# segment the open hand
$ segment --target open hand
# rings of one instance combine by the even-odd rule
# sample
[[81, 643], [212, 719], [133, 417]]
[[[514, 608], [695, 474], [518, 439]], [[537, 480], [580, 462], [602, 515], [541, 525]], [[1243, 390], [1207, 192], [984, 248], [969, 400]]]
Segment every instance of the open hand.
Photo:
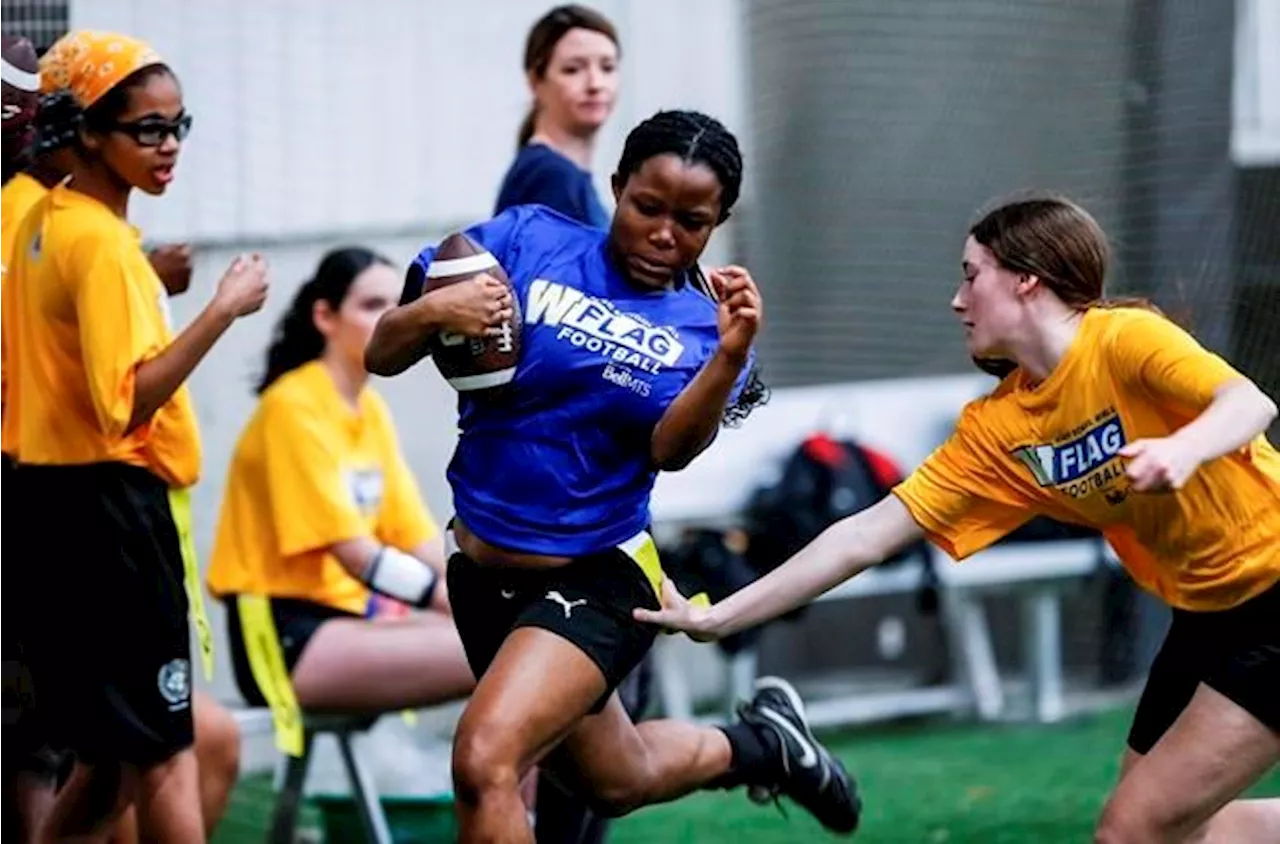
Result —
[[663, 578], [661, 594], [661, 610], [639, 608], [633, 609], [633, 618], [639, 622], [657, 625], [668, 630], [684, 632], [696, 641], [710, 641], [720, 638], [713, 628], [710, 609], [696, 605], [683, 596], [669, 578]]

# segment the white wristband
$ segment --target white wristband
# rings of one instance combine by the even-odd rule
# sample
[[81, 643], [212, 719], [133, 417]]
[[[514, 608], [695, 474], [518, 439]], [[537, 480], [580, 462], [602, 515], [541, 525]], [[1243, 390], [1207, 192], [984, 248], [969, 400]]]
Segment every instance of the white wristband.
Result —
[[364, 582], [372, 589], [382, 594], [421, 608], [429, 604], [438, 580], [438, 575], [429, 565], [415, 557], [394, 548], [382, 546], [364, 571]]

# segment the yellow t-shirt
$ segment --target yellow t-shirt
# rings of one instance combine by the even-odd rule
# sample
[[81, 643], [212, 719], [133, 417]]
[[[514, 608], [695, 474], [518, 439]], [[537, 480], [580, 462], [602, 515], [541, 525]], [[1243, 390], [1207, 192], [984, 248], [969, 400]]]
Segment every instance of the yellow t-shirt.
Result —
[[201, 457], [200, 437], [189, 391], [183, 384], [147, 423], [125, 435], [133, 411], [136, 368], [161, 352], [171, 343], [166, 292], [141, 247], [139, 232], [98, 201], [61, 184], [36, 204], [18, 228], [14, 255], [3, 288], [3, 331], [12, 354], [9, 403], [3, 421], [5, 443], [16, 443], [18, 460], [31, 464], [77, 464], [118, 461], [148, 469], [174, 487], [189, 487], [198, 479]]
[[12, 259], [16, 234], [20, 224], [32, 207], [49, 192], [40, 181], [25, 173], [18, 173], [0, 189], [0, 248], [2, 252], [3, 265], [0, 270], [6, 274]]
[[236, 447], [229, 468], [208, 577], [209, 590], [218, 597], [246, 593], [306, 600], [359, 614], [364, 612], [371, 593], [326, 550], [338, 542], [364, 537], [409, 552], [439, 532], [402, 457], [391, 416], [383, 400], [368, 386], [361, 391], [355, 410], [343, 399], [325, 366], [317, 360], [281, 376], [263, 394]]
[[1007, 377], [992, 394], [967, 405], [952, 436], [894, 491], [933, 541], [958, 560], [990, 545], [1037, 514], [1100, 529], [1137, 582], [1175, 607], [1201, 611], [1230, 608], [1264, 591], [1280, 579], [1280, 453], [1262, 436], [1234, 452], [1202, 465], [1182, 489], [1172, 493], [1132, 493], [1118, 449], [1137, 439], [1166, 437], [1193, 420], [1208, 406], [1217, 387], [1242, 376], [1221, 358], [1200, 346], [1191, 336], [1158, 314], [1140, 309], [1092, 309], [1085, 314], [1071, 348], [1045, 382], [1033, 386], [1021, 370]]
[[[0, 263], [0, 282], [6, 276], [13, 254], [19, 225], [33, 206], [47, 194], [48, 190], [40, 181], [25, 173], [17, 173], [0, 190]], [[6, 335], [0, 335], [0, 414], [7, 403], [9, 343]], [[18, 444], [5, 441], [2, 448], [5, 453], [13, 454]]]

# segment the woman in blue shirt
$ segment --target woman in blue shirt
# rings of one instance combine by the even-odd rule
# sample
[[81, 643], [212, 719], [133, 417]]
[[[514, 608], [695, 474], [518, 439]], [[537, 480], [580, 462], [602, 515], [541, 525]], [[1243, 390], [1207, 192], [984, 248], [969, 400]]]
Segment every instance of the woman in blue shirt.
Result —
[[[540, 18], [528, 32], [524, 55], [524, 68], [534, 101], [520, 128], [518, 153], [503, 181], [493, 213], [497, 215], [516, 205], [541, 204], [593, 228], [605, 229], [610, 222], [594, 186], [590, 167], [597, 134], [611, 113], [616, 100], [620, 49], [614, 25], [597, 11], [575, 4], [555, 7]], [[591, 812], [581, 799], [571, 795], [550, 778], [542, 777], [536, 783], [536, 839], [547, 844], [598, 844], [605, 841], [609, 820]], [[648, 706], [652, 681], [652, 654], [648, 654], [616, 688], [622, 705], [632, 719], [638, 721]]]
[[605, 228], [610, 222], [593, 185], [590, 167], [596, 136], [612, 111], [617, 94], [619, 53], [617, 32], [607, 18], [593, 10], [576, 4], [553, 8], [533, 25], [526, 42], [524, 66], [534, 102], [519, 131], [517, 156], [505, 176], [495, 206], [494, 215], [516, 205], [541, 204], [592, 227]]
[[[517, 783], [531, 767], [571, 782], [606, 814], [620, 814], [704, 787], [751, 786], [753, 795], [785, 793], [834, 831], [854, 830], [860, 811], [852, 780], [810, 733], [797, 694], [781, 680], [764, 679], [734, 725], [713, 729], [664, 719], [633, 724], [613, 690], [650, 649], [657, 631], [632, 619], [632, 606], [658, 607], [661, 571], [648, 529], [649, 499], [657, 471], [681, 469], [709, 445], [721, 423], [741, 420], [763, 397], [750, 348], [761, 320], [760, 295], [747, 270], [735, 266], [703, 274], [696, 264], [714, 228], [726, 219], [739, 193], [743, 165], [736, 140], [718, 121], [694, 111], [659, 112], [631, 131], [612, 181], [617, 208], [608, 232], [589, 228], [541, 206], [517, 206], [467, 232], [495, 256], [512, 282], [523, 315], [522, 356], [508, 393], [492, 398], [460, 393], [460, 441], [448, 471], [455, 503], [448, 585], [459, 632], [479, 682], [454, 735], [454, 777], [462, 841], [530, 841]], [[417, 362], [444, 315], [465, 306], [478, 315], [469, 332], [477, 336], [506, 315], [505, 289], [484, 277], [421, 294], [435, 248], [424, 249], [410, 268], [401, 306], [383, 316], [366, 351], [366, 366], [376, 374], [392, 375]]]

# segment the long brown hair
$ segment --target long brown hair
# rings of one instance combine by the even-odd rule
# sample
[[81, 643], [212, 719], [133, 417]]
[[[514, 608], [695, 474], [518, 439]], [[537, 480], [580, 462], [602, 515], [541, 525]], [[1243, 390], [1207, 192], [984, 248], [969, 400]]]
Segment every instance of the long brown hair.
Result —
[[[1134, 307], [1165, 315], [1161, 309], [1145, 298], [1128, 296], [1108, 297], [1104, 295], [1105, 279], [1111, 257], [1111, 249], [1105, 231], [1084, 208], [1066, 197], [1056, 194], [1041, 194], [1006, 201], [985, 213], [968, 231], [977, 242], [991, 251], [1000, 266], [1006, 270], [1035, 276], [1064, 303], [1076, 309]], [[990, 374], [1003, 377], [1017, 367], [1013, 362], [1001, 359], [974, 359], [975, 366]]]
[[1105, 280], [1112, 253], [1106, 234], [1098, 223], [1083, 207], [1060, 194], [1045, 194], [1004, 202], [985, 214], [968, 232], [976, 241], [991, 251], [1003, 269], [1035, 276], [1065, 303], [1079, 310], [1091, 308], [1138, 307], [1161, 312], [1150, 300], [1139, 297], [1108, 297], [1104, 295]]
[[[538, 79], [544, 78], [556, 46], [571, 29], [582, 29], [597, 32], [608, 38], [620, 49], [616, 28], [604, 15], [590, 8], [576, 4], [568, 4], [553, 8], [535, 23], [527, 36], [524, 57], [524, 69], [526, 73]], [[522, 148], [528, 143], [534, 133], [537, 116], [537, 105], [535, 101], [530, 107], [519, 128], [517, 149]]]

